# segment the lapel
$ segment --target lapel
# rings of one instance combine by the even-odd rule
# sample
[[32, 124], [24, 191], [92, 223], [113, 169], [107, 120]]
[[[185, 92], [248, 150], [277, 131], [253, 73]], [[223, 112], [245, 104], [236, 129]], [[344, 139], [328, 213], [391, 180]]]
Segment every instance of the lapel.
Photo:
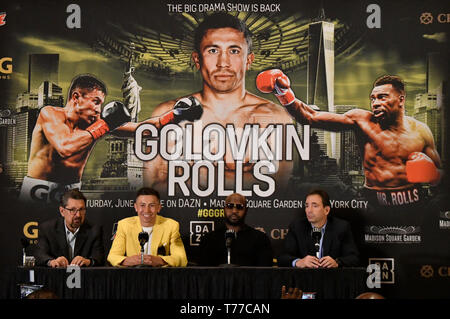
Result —
[[74, 255], [73, 257], [80, 255], [81, 248], [82, 248], [87, 238], [88, 234], [88, 230], [89, 226], [87, 225], [86, 224], [86, 220], [85, 223], [82, 225], [81, 226], [76, 236], [76, 238], [74, 250]]
[[150, 254], [156, 256], [157, 254], [158, 247], [162, 237], [164, 229], [163, 230], [162, 222], [162, 218], [158, 215], [157, 215], [155, 223], [153, 227], [153, 230], [151, 243], [150, 250]]
[[329, 256], [330, 249], [332, 237], [333, 227], [333, 220], [332, 218], [328, 218], [327, 220], [327, 224], [325, 230], [325, 232], [322, 244], [322, 256]]
[[61, 255], [55, 257], [58, 257], [62, 255], [66, 257], [67, 258], [69, 258], [69, 250], [65, 232], [64, 220], [63, 218], [59, 218], [57, 222], [57, 225], [55, 233], [56, 238], [56, 242], [61, 249]]
[[140, 231], [141, 233], [142, 231], [142, 227], [140, 221], [139, 216], [135, 216], [135, 222], [133, 226], [132, 227], [131, 234], [132, 232], [132, 237], [133, 247], [136, 247], [138, 255], [140, 252], [141, 247], [138, 239]]
[[303, 224], [304, 230], [303, 232], [305, 235], [306, 251], [307, 249], [306, 255], [310, 255], [315, 256], [315, 248], [314, 243], [312, 237], [312, 227], [308, 220], [305, 217]]

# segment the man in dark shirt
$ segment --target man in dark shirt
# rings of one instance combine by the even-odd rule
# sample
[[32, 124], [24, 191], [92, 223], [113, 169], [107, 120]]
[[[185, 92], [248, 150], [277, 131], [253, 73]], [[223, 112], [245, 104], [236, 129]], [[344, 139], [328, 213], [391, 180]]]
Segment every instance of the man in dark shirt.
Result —
[[223, 264], [227, 264], [227, 259], [228, 253], [226, 245], [226, 233], [230, 234], [230, 230], [235, 232], [230, 235], [235, 238], [231, 242], [230, 249], [230, 263], [234, 265], [247, 266], [272, 266], [273, 254], [269, 238], [264, 233], [253, 228], [245, 224], [245, 218], [247, 213], [246, 198], [238, 193], [233, 193], [226, 198], [225, 203], [225, 217], [224, 224], [217, 229], [203, 236], [200, 245], [200, 264], [206, 266], [217, 266]]

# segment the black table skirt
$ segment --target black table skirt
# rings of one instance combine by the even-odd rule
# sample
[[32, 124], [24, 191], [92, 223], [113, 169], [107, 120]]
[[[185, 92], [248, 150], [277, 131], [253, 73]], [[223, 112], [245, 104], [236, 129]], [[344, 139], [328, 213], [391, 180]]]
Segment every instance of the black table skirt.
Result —
[[[362, 292], [367, 291], [366, 282], [367, 274], [365, 268], [321, 269], [300, 269], [276, 267], [223, 267], [150, 268], [119, 268], [105, 267], [81, 268], [80, 275], [81, 288], [67, 288], [67, 278], [74, 274], [63, 269], [54, 269], [37, 266], [34, 270], [34, 284], [40, 284], [54, 291], [60, 298], [67, 299], [280, 299], [282, 285], [289, 287], [297, 287], [306, 292], [316, 292], [316, 299], [353, 299]], [[30, 284], [30, 268], [18, 267], [15, 276], [15, 285]], [[17, 294], [15, 298], [19, 296], [17, 288]]]

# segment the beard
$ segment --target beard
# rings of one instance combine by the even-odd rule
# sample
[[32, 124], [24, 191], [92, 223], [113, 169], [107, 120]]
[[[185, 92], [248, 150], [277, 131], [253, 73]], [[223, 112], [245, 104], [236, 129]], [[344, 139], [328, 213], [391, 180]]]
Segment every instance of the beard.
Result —
[[[237, 214], [232, 214], [229, 216], [227, 216], [225, 221], [228, 225], [233, 226], [240, 226], [244, 224], [245, 220], [245, 216], [244, 215], [241, 219]], [[231, 218], [233, 217], [239, 217], [237, 218]]]

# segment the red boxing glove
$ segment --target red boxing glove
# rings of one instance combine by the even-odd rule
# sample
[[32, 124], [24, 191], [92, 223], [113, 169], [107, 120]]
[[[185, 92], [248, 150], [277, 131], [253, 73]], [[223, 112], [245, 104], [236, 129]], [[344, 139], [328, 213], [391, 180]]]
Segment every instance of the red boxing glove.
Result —
[[280, 103], [284, 106], [291, 104], [295, 100], [295, 96], [294, 92], [290, 89], [290, 80], [280, 69], [274, 69], [261, 72], [256, 79], [256, 85], [259, 90], [264, 93], [269, 93], [274, 92]]
[[131, 117], [128, 110], [121, 101], [113, 101], [105, 105], [101, 113], [101, 118], [89, 126], [86, 130], [93, 136], [94, 140], [96, 140], [111, 130], [113, 130], [131, 120]]
[[439, 179], [439, 172], [436, 166], [432, 160], [425, 154], [421, 152], [412, 152], [409, 156], [406, 162], [406, 173], [408, 182], [413, 183], [430, 183], [435, 184]]
[[87, 128], [86, 129], [92, 136], [94, 139], [95, 140], [96, 140], [108, 132], [109, 132], [110, 129], [108, 125], [103, 119], [99, 119]]

